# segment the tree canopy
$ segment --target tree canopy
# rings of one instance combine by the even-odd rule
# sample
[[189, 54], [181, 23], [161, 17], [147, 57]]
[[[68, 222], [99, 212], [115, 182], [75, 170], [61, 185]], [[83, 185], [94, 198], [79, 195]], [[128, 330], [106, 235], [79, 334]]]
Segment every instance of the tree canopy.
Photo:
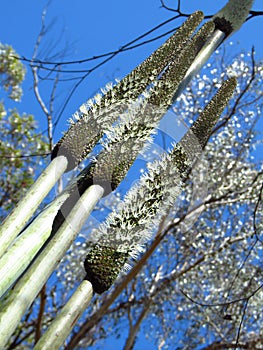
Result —
[[[1, 173], [0, 176], [0, 200], [1, 206], [0, 217], [3, 219], [23, 195], [27, 189], [34, 181], [36, 169], [42, 164], [46, 162], [43, 157], [48, 151], [47, 141], [40, 133], [33, 115], [24, 113], [20, 114], [16, 108], [6, 111], [4, 102], [0, 100], [0, 127], [1, 131], [0, 150]], [[0, 83], [2, 88], [8, 92], [11, 99], [17, 101], [22, 97], [22, 90], [21, 85], [25, 77], [25, 67], [18, 59], [17, 53], [13, 50], [11, 46], [0, 44]]]

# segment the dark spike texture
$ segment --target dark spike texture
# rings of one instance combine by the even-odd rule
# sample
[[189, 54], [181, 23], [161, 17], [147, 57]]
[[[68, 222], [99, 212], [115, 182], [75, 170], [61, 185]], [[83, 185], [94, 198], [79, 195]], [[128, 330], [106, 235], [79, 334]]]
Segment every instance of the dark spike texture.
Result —
[[170, 65], [156, 84], [149, 92], [149, 96], [145, 98], [140, 108], [132, 106], [128, 109], [128, 113], [136, 114], [134, 118], [124, 118], [124, 122], [112, 130], [113, 138], [105, 150], [101, 152], [98, 158], [91, 168], [89, 173], [85, 173], [86, 184], [100, 184], [104, 189], [104, 196], [115, 190], [126, 175], [128, 170], [151, 135], [163, 116], [172, 104], [173, 96], [176, 90], [200, 48], [204, 43], [212, 32], [214, 28], [214, 22], [207, 22], [187, 44], [179, 56], [170, 63]]
[[165, 68], [173, 58], [179, 54], [203, 18], [202, 12], [198, 11], [189, 17], [185, 23], [158, 49], [148, 58], [123, 79], [119, 83], [93, 104], [80, 113], [79, 118], [69, 129], [54, 147], [50, 158], [53, 159], [59, 155], [65, 155], [68, 161], [67, 171], [71, 170], [87, 157], [92, 149], [109, 127], [127, 107], [129, 103], [138, 97], [145, 89], [148, 85], [152, 83]]
[[107, 220], [106, 224], [102, 224], [92, 236], [93, 240], [90, 244], [90, 248], [85, 259], [84, 266], [87, 273], [86, 277], [93, 285], [95, 292], [100, 294], [107, 290], [111, 285], [127, 263], [132, 258], [136, 258], [146, 240], [150, 238], [149, 231], [154, 224], [159, 212], [168, 208], [174, 201], [180, 190], [180, 182], [185, 181], [189, 172], [195, 161], [201, 152], [195, 153], [195, 148], [189, 149], [189, 141], [199, 144], [199, 148], [202, 150], [206, 143], [218, 118], [227, 104], [236, 86], [236, 78], [231, 78], [224, 82], [216, 94], [207, 105], [201, 113], [199, 117], [183, 138], [174, 148], [169, 155], [165, 155], [164, 158], [149, 171], [149, 175], [142, 180], [142, 185], [130, 190], [120, 208], [111, 214]]

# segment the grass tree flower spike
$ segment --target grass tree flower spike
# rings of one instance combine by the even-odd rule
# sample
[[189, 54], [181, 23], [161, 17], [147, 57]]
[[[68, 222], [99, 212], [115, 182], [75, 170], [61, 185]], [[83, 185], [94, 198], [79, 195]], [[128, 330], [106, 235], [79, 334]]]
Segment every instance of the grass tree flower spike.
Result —
[[[140, 182], [131, 189], [126, 195], [124, 200], [108, 217], [105, 222], [100, 225], [99, 228], [91, 233], [91, 240], [89, 244], [90, 248], [85, 259], [84, 266], [87, 274], [86, 278], [92, 283], [94, 291], [98, 293], [102, 293], [109, 288], [123, 269], [128, 266], [130, 259], [134, 259], [142, 250], [143, 245], [151, 236], [151, 228], [153, 229], [159, 221], [161, 217], [174, 202], [181, 190], [182, 184], [186, 178], [189, 171], [206, 143], [215, 124], [218, 118], [227, 104], [236, 86], [236, 81], [234, 77], [225, 82], [200, 115], [198, 119], [182, 139], [169, 154], [163, 154], [162, 159], [153, 163], [149, 167], [147, 175], [142, 176]], [[200, 150], [197, 154], [195, 149], [192, 148], [193, 141], [200, 145]]]
[[106, 133], [106, 141], [103, 143], [104, 149], [92, 163], [82, 171], [74, 182], [64, 191], [70, 191], [71, 195], [63, 205], [54, 220], [53, 233], [61, 224], [78, 199], [87, 188], [93, 184], [100, 185], [104, 190], [104, 196], [116, 189], [125, 176], [130, 167], [147, 141], [150, 141], [151, 136], [154, 132], [156, 126], [172, 104], [174, 94], [181, 80], [194, 59], [198, 51], [212, 32], [215, 24], [211, 21], [204, 24], [203, 26], [192, 39], [189, 39], [186, 45], [167, 67], [159, 79], [148, 90], [144, 91], [143, 97], [138, 98], [134, 101], [131, 101], [126, 110], [120, 117], [119, 123], [117, 125], [110, 127]]
[[144, 91], [147, 86], [153, 82], [175, 56], [177, 56], [185, 46], [191, 36], [203, 19], [203, 12], [197, 11], [188, 18], [185, 22], [165, 43], [114, 87], [109, 86], [107, 92], [103, 95], [98, 95], [93, 99], [84, 104], [80, 108], [80, 112], [75, 115], [76, 122], [72, 121], [70, 128], [64, 135], [53, 149], [51, 158], [53, 159], [59, 155], [64, 155], [68, 160], [68, 166], [67, 170], [71, 170], [83, 160], [85, 159], [107, 129], [127, 107], [128, 104], [139, 96]]
[[124, 178], [129, 168], [146, 142], [163, 116], [167, 111], [172, 103], [173, 96], [181, 80], [194, 59], [197, 52], [214, 28], [213, 22], [207, 22], [189, 42], [181, 53], [172, 61], [154, 87], [149, 90], [142, 101], [138, 100], [128, 106], [126, 113], [122, 115], [119, 124], [110, 128], [106, 135], [109, 142], [104, 144], [105, 147], [95, 162], [91, 170], [87, 175], [85, 180], [90, 184], [98, 184], [104, 188], [104, 195], [115, 189]]

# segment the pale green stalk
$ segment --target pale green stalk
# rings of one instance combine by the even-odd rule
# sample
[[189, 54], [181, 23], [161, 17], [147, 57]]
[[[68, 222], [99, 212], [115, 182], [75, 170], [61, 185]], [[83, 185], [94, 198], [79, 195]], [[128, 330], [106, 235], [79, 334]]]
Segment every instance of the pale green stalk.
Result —
[[67, 160], [63, 155], [53, 162], [44, 170], [36, 181], [33, 185], [27, 192], [23, 199], [17, 205], [12, 212], [5, 220], [2, 224], [0, 228], [0, 257], [2, 256], [8, 247], [13, 241], [16, 237], [21, 231], [27, 222], [35, 212], [39, 205], [43, 200], [57, 181], [61, 176], [64, 172], [67, 167]]
[[55, 236], [37, 258], [28, 270], [18, 282], [13, 289], [9, 296], [2, 303], [0, 311], [0, 349], [4, 349], [8, 340], [18, 325], [24, 313], [32, 303], [49, 277], [72, 243], [99, 199], [103, 194], [103, 189], [95, 185], [89, 188], [82, 196], [72, 210], [64, 223], [58, 231]]
[[14, 242], [0, 260], [0, 298], [25, 270], [36, 255], [37, 253], [49, 237], [51, 232], [54, 219], [58, 211], [68, 195], [65, 193], [58, 197], [38, 215], [35, 219]]
[[58, 350], [64, 342], [68, 336], [81, 315], [85, 310], [89, 304], [93, 295], [93, 290], [92, 285], [88, 280], [83, 280], [69, 300], [52, 323], [48, 329], [37, 343], [33, 350]]

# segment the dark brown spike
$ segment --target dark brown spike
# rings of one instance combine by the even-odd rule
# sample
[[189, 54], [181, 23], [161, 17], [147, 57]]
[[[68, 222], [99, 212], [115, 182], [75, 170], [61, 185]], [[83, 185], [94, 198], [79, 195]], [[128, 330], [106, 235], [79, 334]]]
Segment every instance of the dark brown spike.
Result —
[[110, 288], [118, 276], [128, 258], [128, 254], [126, 253], [119, 252], [113, 247], [101, 246], [95, 243], [92, 248], [96, 250], [96, 256], [88, 253], [84, 262], [84, 267], [87, 274], [86, 275], [85, 279], [89, 280], [92, 284], [94, 292], [101, 294]]
[[229, 101], [232, 96], [237, 84], [236, 78], [232, 77], [224, 81], [218, 91], [208, 103], [200, 114], [196, 121], [182, 139], [180, 143], [184, 148], [188, 149], [187, 145], [191, 144], [190, 139], [194, 136], [196, 141], [200, 145], [201, 149], [204, 147], [219, 117], [222, 113]]

